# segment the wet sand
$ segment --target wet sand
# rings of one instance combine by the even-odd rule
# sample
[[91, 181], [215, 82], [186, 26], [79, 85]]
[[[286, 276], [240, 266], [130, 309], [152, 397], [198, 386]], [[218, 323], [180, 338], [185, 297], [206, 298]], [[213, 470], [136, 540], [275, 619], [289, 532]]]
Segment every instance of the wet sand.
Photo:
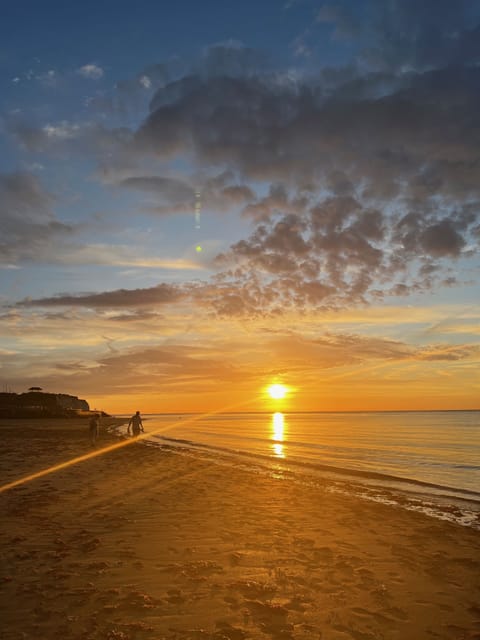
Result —
[[[280, 478], [258, 475], [165, 448], [161, 451], [135, 443], [1, 492], [0, 638], [7, 640], [94, 639], [117, 640], [209, 640], [276, 639], [367, 640], [480, 639], [480, 532], [397, 508], [359, 500]], [[90, 451], [87, 421], [29, 421], [1, 420], [0, 478], [1, 485]], [[102, 425], [99, 448], [116, 441]]]

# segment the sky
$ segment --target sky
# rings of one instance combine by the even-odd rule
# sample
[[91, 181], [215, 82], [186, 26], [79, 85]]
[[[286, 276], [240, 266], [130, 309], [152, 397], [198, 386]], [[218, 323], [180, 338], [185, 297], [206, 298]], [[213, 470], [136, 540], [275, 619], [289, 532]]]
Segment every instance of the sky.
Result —
[[[480, 0], [265, 0], [261, 2], [218, 0], [164, 2], [113, 0], [74, 2], [24, 0], [2, 9], [0, 32], [0, 389], [21, 392], [38, 385], [48, 392], [73, 394], [108, 412], [313, 411], [479, 409], [480, 400]], [[270, 400], [264, 390], [271, 384], [284, 384], [289, 391], [283, 400]]]

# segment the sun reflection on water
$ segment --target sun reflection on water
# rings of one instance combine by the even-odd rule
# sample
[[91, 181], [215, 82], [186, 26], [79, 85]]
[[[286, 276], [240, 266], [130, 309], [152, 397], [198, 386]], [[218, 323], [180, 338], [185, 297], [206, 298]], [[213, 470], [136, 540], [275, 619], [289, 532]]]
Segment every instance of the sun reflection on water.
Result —
[[273, 454], [277, 457], [285, 458], [284, 446], [283, 444], [285, 425], [284, 420], [284, 416], [281, 412], [277, 412], [272, 415], [272, 438], [274, 441], [272, 444]]

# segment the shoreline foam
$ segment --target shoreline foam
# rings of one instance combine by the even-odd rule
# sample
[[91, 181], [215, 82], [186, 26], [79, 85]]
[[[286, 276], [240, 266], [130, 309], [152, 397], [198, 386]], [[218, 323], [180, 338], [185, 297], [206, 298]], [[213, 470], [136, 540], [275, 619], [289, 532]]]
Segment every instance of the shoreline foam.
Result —
[[416, 412], [392, 417], [379, 414], [374, 417], [357, 414], [347, 417], [343, 414], [322, 415], [270, 414], [261, 419], [249, 413], [232, 415], [198, 416], [175, 420], [164, 416], [150, 416], [149, 429], [159, 437], [169, 437], [199, 446], [209, 446], [256, 455], [285, 459], [296, 464], [310, 464], [337, 469], [337, 473], [346, 468], [352, 474], [368, 474], [372, 477], [380, 472], [382, 478], [389, 476], [399, 482], [403, 480], [464, 490], [474, 493], [480, 489], [480, 479], [478, 425], [480, 413], [469, 412], [469, 419], [448, 416], [443, 412], [434, 415], [430, 412], [420, 414]]
[[421, 512], [428, 516], [453, 522], [480, 530], [480, 493], [465, 489], [445, 486], [412, 479], [365, 471], [297, 461], [289, 459], [284, 460], [269, 456], [238, 451], [188, 440], [158, 436], [154, 439], [145, 439], [142, 443], [159, 448], [167, 446], [187, 454], [202, 454], [208, 457], [214, 462], [220, 462], [214, 458], [219, 455], [225, 464], [235, 465], [243, 464], [246, 470], [250, 467], [268, 474], [290, 474], [290, 478], [301, 482], [328, 484], [329, 490], [351, 495], [359, 498]]

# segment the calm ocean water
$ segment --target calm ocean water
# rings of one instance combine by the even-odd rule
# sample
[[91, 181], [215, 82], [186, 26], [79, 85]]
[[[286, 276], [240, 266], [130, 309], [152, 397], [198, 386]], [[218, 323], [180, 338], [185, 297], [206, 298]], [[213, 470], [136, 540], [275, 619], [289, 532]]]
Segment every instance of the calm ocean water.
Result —
[[145, 429], [151, 434], [150, 443], [174, 446], [185, 452], [195, 450], [226, 463], [240, 464], [257, 472], [261, 469], [278, 474], [283, 473], [304, 482], [328, 481], [331, 490], [356, 494], [362, 497], [395, 504], [468, 525], [480, 528], [480, 411], [448, 411], [442, 412], [328, 413], [262, 413], [220, 414], [209, 416], [185, 415], [145, 415]]

